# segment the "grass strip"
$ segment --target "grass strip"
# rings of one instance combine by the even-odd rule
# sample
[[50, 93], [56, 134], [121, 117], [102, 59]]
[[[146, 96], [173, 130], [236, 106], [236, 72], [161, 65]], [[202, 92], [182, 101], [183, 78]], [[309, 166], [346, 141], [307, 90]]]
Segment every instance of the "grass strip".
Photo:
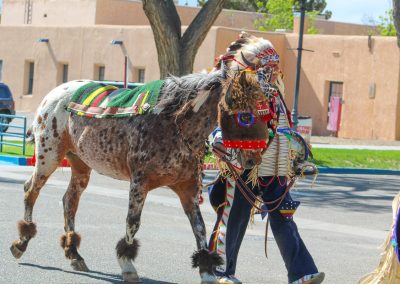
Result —
[[[400, 151], [384, 150], [343, 149], [314, 148], [313, 151], [314, 160], [310, 160], [318, 166], [329, 167], [360, 168], [370, 168], [385, 169], [400, 170]], [[8, 145], [3, 145], [2, 155], [22, 156], [22, 148]], [[34, 152], [34, 144], [26, 144], [26, 152], [25, 156], [32, 156]], [[207, 154], [205, 158], [205, 163], [214, 163], [216, 160], [212, 154]], [[6, 141], [10, 143], [22, 144], [22, 141]]]
[[347, 149], [338, 149], [316, 148], [313, 151], [314, 159], [312, 160], [316, 165], [326, 167], [334, 167], [357, 168], [368, 168], [387, 169], [400, 170], [400, 151], [382, 150]]
[[[16, 156], [24, 156], [23, 153], [23, 148], [21, 147], [9, 145], [4, 145], [3, 143], [2, 147], [2, 151], [0, 153], [1, 155]], [[34, 150], [34, 144], [30, 143], [26, 143], [25, 153], [25, 157], [28, 157], [33, 156]], [[22, 145], [22, 141], [9, 140], [5, 140], [4, 142]]]
[[[366, 168], [383, 169], [400, 170], [400, 151], [384, 150], [344, 149], [315, 148], [312, 150], [314, 159], [309, 159], [318, 166], [325, 167], [352, 168]], [[216, 158], [212, 155], [207, 153], [205, 160], [207, 162], [214, 162]]]

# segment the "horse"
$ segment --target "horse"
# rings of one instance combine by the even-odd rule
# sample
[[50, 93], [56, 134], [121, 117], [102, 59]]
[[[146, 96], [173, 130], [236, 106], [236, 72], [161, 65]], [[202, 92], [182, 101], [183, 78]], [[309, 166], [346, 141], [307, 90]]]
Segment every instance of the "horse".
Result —
[[[240, 110], [247, 112], [257, 107], [251, 103], [267, 101], [254, 74], [242, 73], [238, 75], [227, 74], [226, 67], [207, 74], [199, 73], [191, 74], [181, 77], [168, 77], [161, 85], [158, 98], [151, 103], [141, 103], [138, 108], [130, 109], [129, 116], [100, 118], [98, 114], [92, 113], [84, 114], [84, 110], [98, 110], [98, 108], [85, 105], [78, 105], [83, 108], [75, 110], [71, 100], [82, 95], [82, 90], [88, 91], [94, 83], [89, 80], [78, 80], [65, 83], [55, 88], [46, 95], [38, 107], [33, 124], [26, 134], [34, 142], [37, 161], [31, 176], [24, 184], [24, 218], [17, 223], [19, 238], [12, 243], [10, 250], [15, 258], [20, 258], [26, 250], [30, 240], [35, 237], [37, 229], [32, 217], [32, 211], [41, 189], [63, 159], [67, 159], [71, 168], [71, 176], [69, 185], [63, 197], [64, 221], [65, 234], [61, 236], [60, 244], [73, 269], [79, 271], [88, 271], [87, 265], [78, 251], [81, 239], [75, 228], [75, 217], [81, 196], [88, 184], [92, 169], [103, 175], [130, 182], [128, 213], [126, 219], [126, 234], [116, 245], [116, 253], [123, 280], [129, 282], [139, 282], [140, 278], [133, 264], [138, 252], [139, 243], [135, 237], [140, 225], [141, 214], [148, 192], [158, 187], [167, 186], [177, 194], [191, 225], [197, 244], [197, 249], [192, 256], [192, 268], [199, 268], [201, 283], [215, 283], [216, 279], [213, 273], [214, 267], [220, 265], [222, 260], [216, 253], [210, 253], [207, 244], [205, 225], [199, 207], [198, 195], [202, 188], [201, 176], [205, 149], [205, 141], [217, 124], [230, 119]], [[238, 136], [251, 139], [252, 134], [265, 140], [268, 135], [268, 128], [236, 127], [231, 131], [236, 131]], [[241, 149], [243, 163], [249, 166], [257, 164], [257, 157], [263, 149]], [[233, 94], [248, 102], [244, 109], [237, 109], [233, 112], [229, 105]], [[103, 93], [114, 89], [109, 86], [100, 86]], [[117, 115], [120, 108], [115, 107], [107, 110]], [[224, 115], [221, 111], [221, 105], [228, 111]]]

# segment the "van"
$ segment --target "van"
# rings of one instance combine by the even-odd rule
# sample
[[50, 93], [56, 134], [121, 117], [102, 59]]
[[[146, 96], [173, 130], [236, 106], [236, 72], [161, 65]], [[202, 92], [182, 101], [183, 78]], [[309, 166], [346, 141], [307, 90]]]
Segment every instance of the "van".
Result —
[[9, 88], [6, 84], [2, 83], [0, 83], [0, 127], [0, 133], [3, 132], [7, 131], [8, 127], [9, 126], [3, 125], [1, 125], [2, 124], [9, 124], [13, 118], [1, 116], [2, 115], [15, 115], [15, 106], [12, 94]]

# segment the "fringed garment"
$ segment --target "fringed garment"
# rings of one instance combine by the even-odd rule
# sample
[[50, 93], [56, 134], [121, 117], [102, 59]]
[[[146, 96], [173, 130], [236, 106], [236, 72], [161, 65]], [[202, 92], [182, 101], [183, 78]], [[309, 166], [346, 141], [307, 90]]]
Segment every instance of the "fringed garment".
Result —
[[383, 252], [381, 256], [380, 262], [378, 266], [374, 271], [367, 275], [362, 278], [359, 283], [362, 284], [395, 284], [400, 283], [400, 272], [399, 249], [399, 229], [400, 199], [400, 193], [398, 193], [393, 200], [392, 205], [393, 217], [393, 221], [391, 227], [387, 236], [382, 246]]

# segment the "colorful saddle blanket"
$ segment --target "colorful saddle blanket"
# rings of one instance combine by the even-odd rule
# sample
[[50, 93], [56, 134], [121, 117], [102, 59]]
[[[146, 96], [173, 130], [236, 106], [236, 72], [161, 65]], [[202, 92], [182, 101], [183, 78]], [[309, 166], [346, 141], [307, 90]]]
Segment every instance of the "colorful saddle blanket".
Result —
[[164, 84], [164, 80], [159, 80], [131, 89], [121, 88], [119, 89], [115, 86], [92, 82], [80, 87], [73, 95], [66, 109], [68, 111], [76, 114], [82, 116], [101, 118], [117, 118], [149, 113], [151, 112], [158, 101], [160, 90]]

